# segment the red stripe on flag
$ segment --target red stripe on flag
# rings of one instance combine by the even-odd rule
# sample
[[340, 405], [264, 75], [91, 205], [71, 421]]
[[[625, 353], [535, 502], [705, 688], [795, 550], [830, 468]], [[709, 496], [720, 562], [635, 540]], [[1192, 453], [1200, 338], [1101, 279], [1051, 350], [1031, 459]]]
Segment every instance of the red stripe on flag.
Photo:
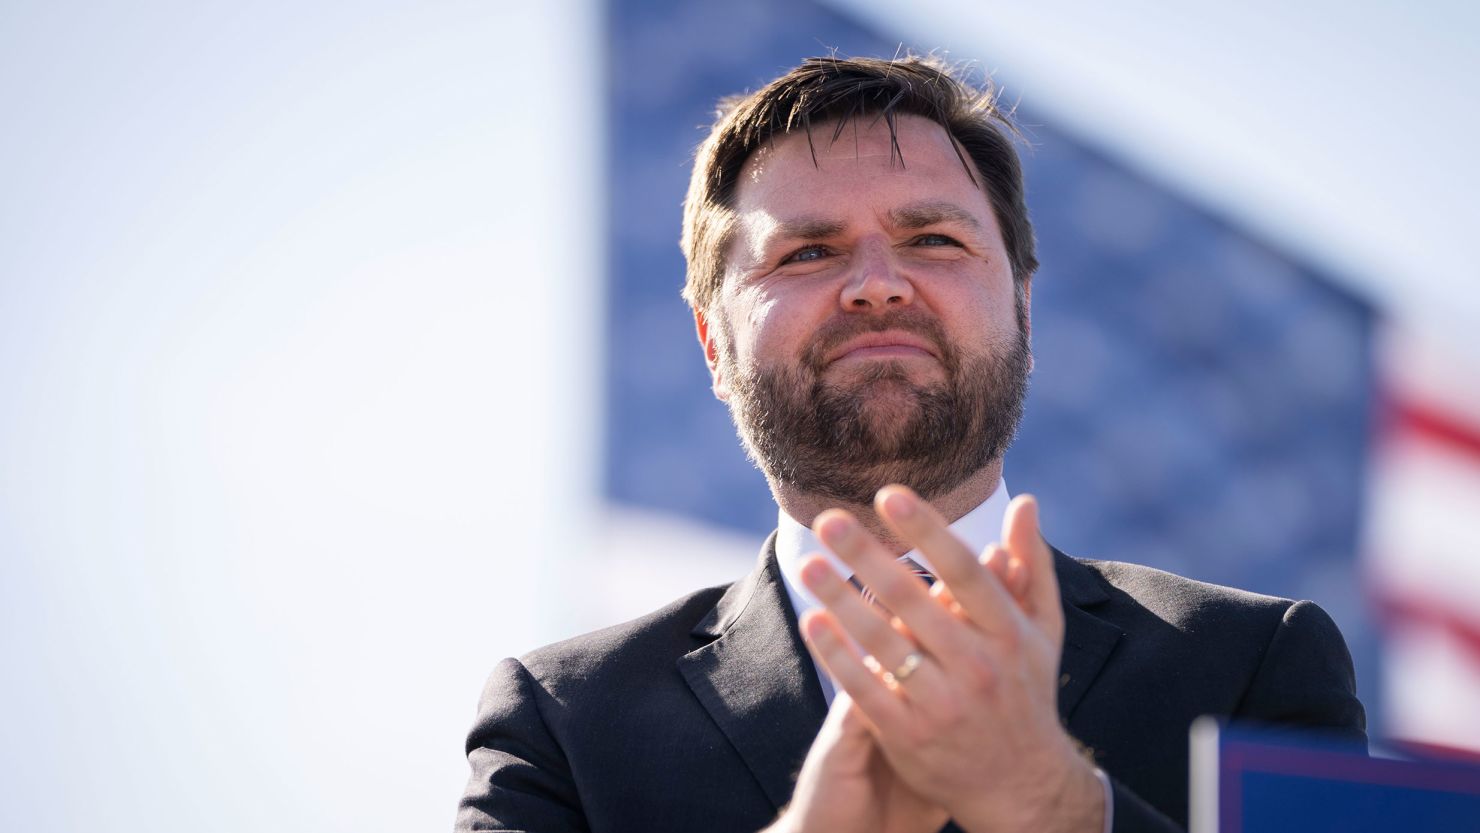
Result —
[[1410, 401], [1390, 399], [1386, 405], [1390, 421], [1389, 430], [1396, 432], [1413, 434], [1476, 457], [1480, 457], [1480, 427], [1464, 424], [1452, 416]]
[[1480, 621], [1451, 608], [1434, 599], [1405, 594], [1377, 593], [1372, 600], [1387, 629], [1398, 629], [1408, 626], [1419, 626], [1442, 631], [1455, 640], [1480, 665]]

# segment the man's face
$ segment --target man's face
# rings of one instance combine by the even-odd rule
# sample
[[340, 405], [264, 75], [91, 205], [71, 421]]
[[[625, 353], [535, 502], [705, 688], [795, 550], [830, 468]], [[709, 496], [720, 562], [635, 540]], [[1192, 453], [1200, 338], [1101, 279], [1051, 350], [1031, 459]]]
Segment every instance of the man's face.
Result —
[[1020, 418], [1028, 368], [1026, 292], [1020, 309], [999, 227], [984, 192], [971, 180], [945, 130], [927, 119], [904, 115], [897, 119], [898, 154], [893, 152], [888, 124], [870, 117], [852, 120], [833, 141], [834, 125], [814, 126], [810, 149], [806, 133], [787, 134], [754, 154], [742, 171], [736, 199], [737, 227], [722, 288], [710, 310], [697, 316], [718, 397], [728, 402], [746, 446], [772, 481], [842, 501], [867, 504], [885, 483], [904, 482], [929, 498], [951, 490], [1007, 448]]

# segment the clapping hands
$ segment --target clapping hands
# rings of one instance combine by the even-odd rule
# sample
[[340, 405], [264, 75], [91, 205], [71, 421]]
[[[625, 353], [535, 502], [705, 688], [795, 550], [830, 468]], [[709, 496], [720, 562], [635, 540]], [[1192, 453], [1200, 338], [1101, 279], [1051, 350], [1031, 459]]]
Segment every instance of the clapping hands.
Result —
[[804, 565], [801, 579], [825, 607], [804, 616], [800, 629], [812, 653], [842, 690], [802, 770], [794, 801], [772, 830], [869, 830], [902, 833], [938, 830], [949, 818], [968, 831], [1098, 831], [1103, 827], [1104, 801], [1101, 783], [1058, 721], [1056, 685], [1065, 625], [1051, 552], [1039, 532], [1037, 503], [1025, 495], [1011, 501], [1000, 540], [979, 557], [951, 533], [946, 522], [930, 505], [903, 486], [889, 486], [877, 493], [875, 511], [897, 536], [926, 555], [939, 581], [929, 589], [847, 511], [829, 510], [815, 518], [813, 531], [872, 591], [880, 604], [869, 603], [819, 556]]

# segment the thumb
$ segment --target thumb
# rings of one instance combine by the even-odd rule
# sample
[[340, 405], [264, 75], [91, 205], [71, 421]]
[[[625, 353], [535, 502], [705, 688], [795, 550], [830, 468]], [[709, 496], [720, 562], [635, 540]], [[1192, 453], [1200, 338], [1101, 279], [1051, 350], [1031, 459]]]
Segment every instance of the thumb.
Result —
[[846, 742], [867, 741], [870, 736], [871, 725], [867, 718], [857, 706], [846, 692], [838, 692], [831, 707], [824, 725], [824, 731], [833, 730], [840, 741]]

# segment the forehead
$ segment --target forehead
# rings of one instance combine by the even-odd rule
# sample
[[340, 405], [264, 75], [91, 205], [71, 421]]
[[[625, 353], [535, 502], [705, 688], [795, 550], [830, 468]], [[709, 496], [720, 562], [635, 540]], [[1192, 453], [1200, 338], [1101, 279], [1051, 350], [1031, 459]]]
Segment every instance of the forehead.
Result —
[[896, 118], [893, 131], [886, 119], [871, 115], [851, 119], [840, 127], [836, 121], [813, 125], [810, 132], [799, 131], [782, 135], [753, 153], [743, 166], [737, 187], [735, 208], [742, 214], [756, 211], [785, 214], [789, 206], [813, 206], [830, 198], [854, 201], [863, 198], [886, 199], [890, 197], [956, 197], [988, 211], [985, 196], [962, 161], [964, 157], [941, 125], [923, 117], [905, 114]]

